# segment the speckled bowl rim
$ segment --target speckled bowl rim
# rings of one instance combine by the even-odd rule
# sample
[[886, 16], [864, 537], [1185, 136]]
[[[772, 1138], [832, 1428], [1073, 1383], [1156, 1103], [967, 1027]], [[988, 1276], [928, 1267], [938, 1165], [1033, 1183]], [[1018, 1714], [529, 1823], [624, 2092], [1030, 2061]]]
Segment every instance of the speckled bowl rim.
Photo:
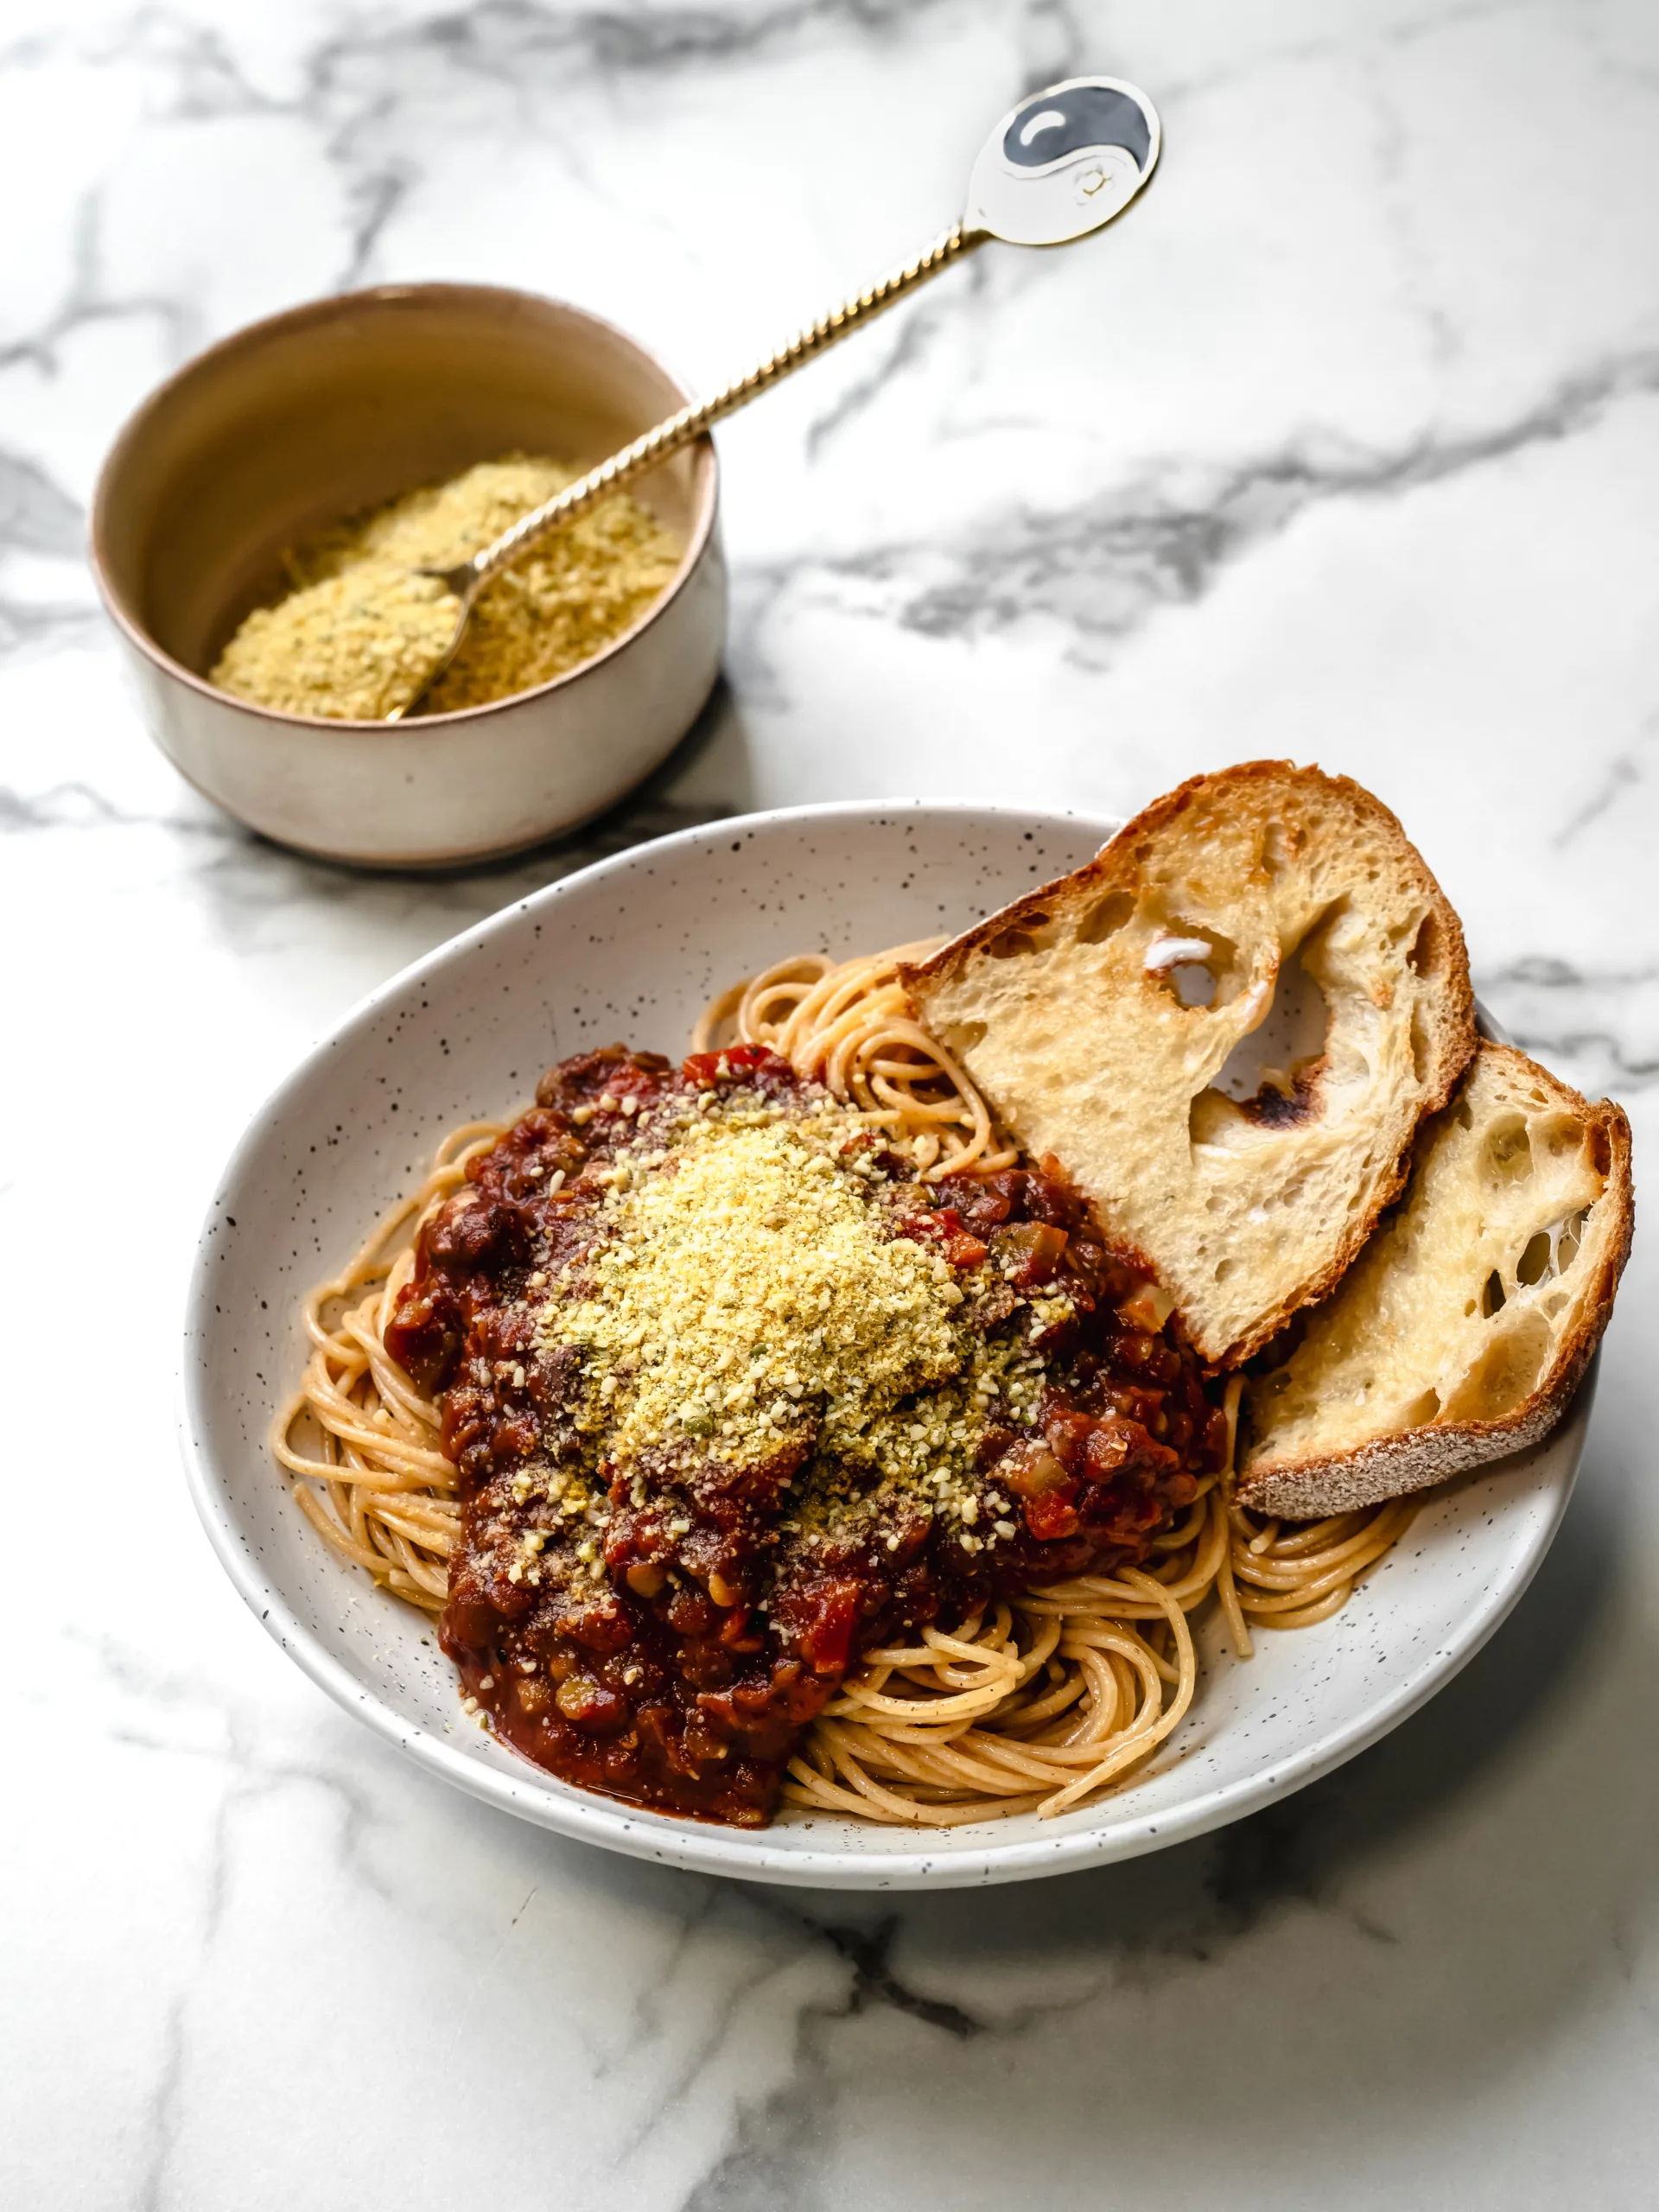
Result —
[[[630, 626], [597, 652], [543, 683], [478, 704], [396, 724], [386, 721], [301, 715], [228, 693], [180, 663], [161, 645], [114, 586], [103, 556], [111, 483], [118, 464], [160, 407], [202, 368], [242, 352], [251, 352], [281, 334], [340, 318], [343, 312], [369, 302], [391, 305], [413, 298], [520, 301], [563, 309], [614, 339], [660, 373], [687, 405], [694, 397], [675, 371], [632, 334], [579, 303], [515, 287], [441, 281], [376, 285], [312, 300], [245, 325], [195, 353], [148, 392], [122, 424], [99, 472], [87, 526], [88, 563], [106, 613], [131, 645], [165, 674], [198, 694], [268, 723], [378, 741], [479, 722], [577, 685], [623, 652], [664, 614], [696, 571], [716, 526], [719, 512], [719, 461], [713, 438], [706, 433], [689, 448], [694, 461], [694, 517], [675, 574]], [[519, 851], [547, 840], [544, 833], [503, 852]], [[447, 867], [452, 861], [390, 864]], [[503, 856], [466, 854], [468, 861]]]
[[[1576, 1483], [1594, 1397], [1598, 1358], [1556, 1430], [1533, 1453], [1549, 1468], [1541, 1495], [1548, 1502], [1502, 1578], [1476, 1591], [1459, 1626], [1388, 1694], [1302, 1749], [1249, 1777], [1204, 1789], [1181, 1808], [1135, 1815], [1133, 1787], [1092, 1807], [1100, 1825], [932, 1857], [915, 1847], [886, 1853], [774, 1848], [768, 1833], [668, 1821], [596, 1795], [569, 1790], [524, 1762], [524, 1774], [486, 1767], [398, 1714], [357, 1681], [266, 1579], [232, 1524], [229, 1490], [204, 1439], [198, 1371], [185, 1357], [179, 1370], [179, 1440], [189, 1492], [215, 1554], [254, 1617], [296, 1664], [339, 1705], [432, 1773], [492, 1806], [578, 1840], [696, 1872], [792, 1885], [874, 1891], [973, 1886], [1039, 1878], [1160, 1851], [1243, 1818], [1314, 1782], [1373, 1745], [1412, 1715], [1480, 1651], [1523, 1594], [1553, 1543]], [[423, 980], [528, 914], [552, 906], [575, 886], [625, 875], [642, 860], [704, 844], [712, 861], [738, 827], [747, 835], [778, 823], [887, 819], [909, 810], [962, 816], [965, 826], [988, 815], [1036, 819], [1033, 810], [969, 802], [894, 799], [767, 810], [690, 829], [594, 863], [467, 929], [366, 995], [313, 1049], [256, 1112], [217, 1183], [228, 1189], [313, 1069]], [[218, 1201], [204, 1224], [187, 1297], [185, 1344], [204, 1332], [212, 1300], [207, 1256]], [[1055, 815], [1053, 828], [1117, 825], [1092, 817]], [[1484, 1013], [1482, 1028], [1502, 1037]]]

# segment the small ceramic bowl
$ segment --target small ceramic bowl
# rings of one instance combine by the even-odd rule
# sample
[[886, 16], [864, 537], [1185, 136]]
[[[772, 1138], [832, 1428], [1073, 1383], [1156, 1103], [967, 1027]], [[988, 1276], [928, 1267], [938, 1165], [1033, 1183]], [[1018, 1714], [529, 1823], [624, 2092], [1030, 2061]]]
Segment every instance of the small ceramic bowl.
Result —
[[674, 580], [635, 625], [604, 651], [554, 681], [489, 705], [397, 724], [312, 719], [253, 706], [213, 688], [205, 675], [248, 611], [280, 595], [283, 550], [347, 513], [515, 449], [596, 461], [688, 401], [687, 392], [643, 349], [601, 320], [567, 304], [496, 287], [434, 283], [388, 287], [318, 301], [249, 327], [198, 356], [146, 400], [119, 435], [99, 481], [91, 529], [93, 570], [130, 656], [153, 735], [176, 768], [208, 798], [270, 838], [328, 859], [380, 868], [441, 867], [519, 850], [597, 814], [664, 758], [702, 709], [718, 672], [726, 626], [726, 578], [717, 527], [717, 463], [707, 439], [645, 477], [635, 493], [684, 543]]

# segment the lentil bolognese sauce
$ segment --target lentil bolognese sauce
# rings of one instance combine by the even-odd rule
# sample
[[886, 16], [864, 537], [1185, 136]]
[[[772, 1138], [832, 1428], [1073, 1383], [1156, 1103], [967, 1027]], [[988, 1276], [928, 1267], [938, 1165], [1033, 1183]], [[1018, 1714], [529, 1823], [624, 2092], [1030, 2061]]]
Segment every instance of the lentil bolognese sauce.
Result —
[[838, 964], [816, 954], [782, 963], [714, 1002], [683, 1065], [618, 1046], [560, 1063], [516, 1122], [473, 1124], [446, 1139], [432, 1172], [304, 1309], [314, 1351], [301, 1389], [276, 1421], [272, 1445], [317, 1531], [397, 1594], [435, 1613], [471, 1717], [565, 1782], [663, 1811], [754, 1827], [784, 1804], [926, 1826], [1065, 1809], [1141, 1766], [1189, 1710], [1198, 1673], [1188, 1616], [1214, 1599], [1237, 1655], [1249, 1656], [1251, 1624], [1292, 1628], [1328, 1617], [1409, 1522], [1413, 1501], [1286, 1527], [1239, 1509], [1228, 1484], [1239, 1383], [1200, 1368], [1160, 1294], [1108, 1250], [1058, 1161], [1021, 1161], [965, 1073], [909, 1013], [896, 968], [929, 946]]
[[1143, 1560], [1149, 1541], [1222, 1465], [1227, 1425], [1191, 1356], [1124, 1306], [1135, 1281], [1090, 1236], [1083, 1203], [1052, 1168], [918, 1183], [913, 1164], [767, 1049], [741, 1046], [683, 1065], [613, 1047], [553, 1068], [527, 1113], [425, 1224], [385, 1344], [423, 1390], [443, 1393], [443, 1440], [460, 1475], [462, 1535], [441, 1633], [470, 1694], [520, 1751], [566, 1780], [642, 1802], [749, 1825], [766, 1818], [795, 1743], [863, 1650], [968, 1615], [988, 1596]]

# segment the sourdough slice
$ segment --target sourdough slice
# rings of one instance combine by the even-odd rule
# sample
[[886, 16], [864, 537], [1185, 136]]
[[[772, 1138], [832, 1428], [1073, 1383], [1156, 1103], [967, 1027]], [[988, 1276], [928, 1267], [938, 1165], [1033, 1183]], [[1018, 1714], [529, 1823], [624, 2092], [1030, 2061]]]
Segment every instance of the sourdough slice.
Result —
[[1077, 873], [1022, 899], [902, 974], [922, 1019], [967, 1068], [1013, 1135], [1034, 1156], [1052, 1152], [1093, 1203], [1105, 1236], [1169, 1293], [1200, 1356], [1216, 1364], [1235, 1364], [1269, 1341], [1299, 1307], [1334, 1287], [1402, 1181], [1418, 1122], [1447, 1100], [1474, 1047], [1473, 1005], [1462, 931], [1454, 912], [1392, 813], [1354, 782], [1287, 763], [1261, 761], [1196, 779], [1153, 804]]
[[1615, 1104], [1593, 1105], [1512, 1047], [1484, 1044], [1456, 1103], [1422, 1132], [1409, 1190], [1284, 1363], [1245, 1387], [1237, 1497], [1250, 1506], [1289, 1517], [1314, 1517], [1357, 1509], [1424, 1486], [1536, 1441], [1562, 1412], [1604, 1330], [1630, 1242], [1633, 1213], [1629, 1123]]

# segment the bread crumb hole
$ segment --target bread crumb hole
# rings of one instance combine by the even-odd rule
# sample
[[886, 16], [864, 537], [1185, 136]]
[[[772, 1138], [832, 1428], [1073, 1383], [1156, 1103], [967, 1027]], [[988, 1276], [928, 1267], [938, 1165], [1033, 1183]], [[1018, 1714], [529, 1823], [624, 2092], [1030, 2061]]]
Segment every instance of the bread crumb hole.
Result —
[[1495, 1269], [1488, 1278], [1482, 1294], [1481, 1309], [1484, 1317], [1490, 1319], [1503, 1308], [1506, 1301], [1504, 1289], [1499, 1274]]
[[1446, 1402], [1445, 1411], [1447, 1421], [1500, 1419], [1516, 1409], [1531, 1395], [1553, 1344], [1552, 1332], [1541, 1313], [1535, 1309], [1523, 1313], [1499, 1329]]
[[1553, 1240], [1550, 1231], [1538, 1231], [1529, 1242], [1516, 1267], [1516, 1275], [1518, 1285], [1529, 1287], [1541, 1281], [1553, 1271]]
[[1128, 893], [1116, 891], [1109, 894], [1086, 911], [1076, 931], [1076, 943], [1090, 944], [1102, 944], [1122, 930], [1135, 912], [1135, 899]]
[[1589, 1208], [1577, 1210], [1565, 1220], [1555, 1235], [1554, 1270], [1557, 1274], [1565, 1274], [1573, 1262], [1581, 1246], [1584, 1230], [1588, 1220]]
[[1408, 964], [1415, 975], [1423, 976], [1436, 972], [1441, 964], [1441, 935], [1437, 917], [1431, 912], [1424, 918], [1408, 957]]
[[[1274, 1127], [1313, 1119], [1324, 1107], [1313, 1084], [1326, 1052], [1332, 1025], [1331, 1009], [1325, 992], [1303, 960], [1316, 932], [1311, 931], [1295, 948], [1281, 952], [1278, 971], [1270, 987], [1264, 981], [1251, 987], [1266, 999], [1216, 1075], [1213, 1089], [1242, 1106], [1256, 1119]], [[1233, 964], [1239, 965], [1236, 952], [1227, 948]], [[1236, 985], [1224, 995], [1228, 1000], [1236, 995]]]
[[1524, 1181], [1531, 1177], [1534, 1166], [1530, 1138], [1524, 1121], [1516, 1114], [1498, 1118], [1490, 1128], [1481, 1150], [1480, 1163], [1483, 1173], [1490, 1182], [1500, 1185]]
[[1438, 1390], [1431, 1388], [1423, 1393], [1406, 1412], [1405, 1425], [1409, 1427], [1427, 1427], [1436, 1420], [1441, 1409], [1441, 1400]]
[[1168, 990], [1184, 1008], [1219, 1009], [1236, 999], [1246, 976], [1235, 944], [1206, 925], [1201, 926], [1173, 915], [1162, 918], [1141, 956], [1147, 983]]

